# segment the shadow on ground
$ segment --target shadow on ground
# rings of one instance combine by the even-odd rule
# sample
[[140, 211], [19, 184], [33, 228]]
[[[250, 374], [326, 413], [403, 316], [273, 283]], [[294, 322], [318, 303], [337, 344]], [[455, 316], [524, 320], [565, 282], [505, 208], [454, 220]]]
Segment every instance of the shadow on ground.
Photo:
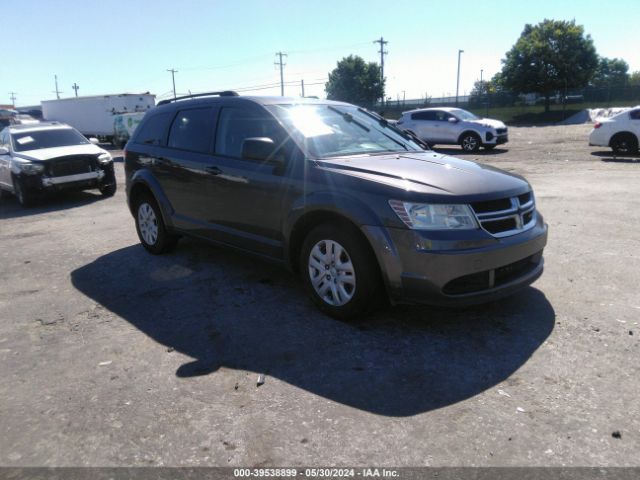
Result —
[[590, 153], [592, 155], [601, 158], [601, 161], [606, 162], [629, 163], [640, 163], [640, 157], [638, 153], [632, 154], [615, 154], [611, 151], [595, 151]]
[[0, 199], [0, 219], [4, 219], [24, 217], [75, 208], [85, 206], [97, 201], [103, 200], [106, 198], [96, 190], [92, 191], [72, 191], [46, 195], [38, 199], [34, 205], [30, 207], [22, 207], [15, 196], [8, 196]]
[[555, 315], [553, 308], [541, 292], [531, 287], [503, 302], [462, 310], [406, 306], [386, 309], [357, 324], [342, 323], [326, 317], [315, 310], [293, 276], [275, 266], [225, 250], [210, 247], [194, 240], [183, 240], [174, 255], [150, 256], [140, 246], [134, 245], [112, 252], [72, 272], [71, 279], [75, 288], [124, 319], [161, 344], [186, 354], [195, 360], [178, 367], [176, 375], [182, 377], [212, 374], [220, 367], [252, 371], [274, 377], [312, 393], [359, 409], [387, 416], [408, 416], [439, 408], [467, 399], [503, 381], [524, 364], [553, 331]]

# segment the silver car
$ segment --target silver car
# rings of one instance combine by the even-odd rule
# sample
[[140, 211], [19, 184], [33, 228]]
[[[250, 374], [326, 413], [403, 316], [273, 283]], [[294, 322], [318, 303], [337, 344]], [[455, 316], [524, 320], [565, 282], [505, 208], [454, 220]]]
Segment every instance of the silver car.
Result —
[[481, 146], [488, 150], [508, 141], [508, 130], [504, 123], [493, 119], [481, 118], [470, 112], [457, 108], [441, 107], [443, 108], [427, 108], [411, 110], [403, 113], [397, 123], [399, 127], [412, 133], [430, 145], [441, 144], [460, 145], [466, 152], [477, 152]]

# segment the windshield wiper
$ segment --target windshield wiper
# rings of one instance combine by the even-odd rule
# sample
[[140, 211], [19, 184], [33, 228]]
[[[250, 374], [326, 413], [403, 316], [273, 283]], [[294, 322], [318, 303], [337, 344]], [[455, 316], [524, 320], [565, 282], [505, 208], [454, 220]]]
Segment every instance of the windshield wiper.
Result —
[[352, 115], [347, 112], [343, 112], [336, 108], [332, 106], [328, 106], [328, 109], [332, 111], [341, 115], [344, 120], [349, 123], [353, 123], [359, 127], [367, 132], [370, 132], [370, 129], [365, 125], [359, 122], [358, 120], [354, 119]]
[[[401, 129], [394, 125], [389, 123], [387, 119], [386, 119], [374, 112], [372, 112], [359, 106], [358, 111], [377, 121], [382, 127], [387, 128], [393, 131], [401, 136], [401, 137], [418, 144], [422, 148], [426, 150], [431, 150], [430, 146], [425, 142], [420, 139], [414, 134], [405, 130]], [[405, 150], [408, 150], [404, 145]]]

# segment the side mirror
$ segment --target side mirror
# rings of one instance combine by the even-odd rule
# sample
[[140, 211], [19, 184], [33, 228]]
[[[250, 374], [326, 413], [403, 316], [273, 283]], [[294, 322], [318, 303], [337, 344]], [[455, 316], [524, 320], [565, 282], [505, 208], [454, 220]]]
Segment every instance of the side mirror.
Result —
[[98, 145], [100, 143], [98, 138], [92, 137], [91, 137], [88, 139], [91, 144]]
[[449, 117], [448, 122], [450, 123], [454, 123], [452, 124], [458, 123], [458, 119], [454, 117]]
[[9, 154], [9, 149], [7, 147], [1, 146], [0, 147], [0, 155], [5, 155]]
[[247, 138], [242, 142], [241, 157], [244, 159], [258, 161], [269, 161], [269, 163], [279, 164], [283, 163], [283, 159], [281, 155], [274, 155], [276, 150], [276, 146], [272, 138], [264, 137], [253, 137], [251, 138]]

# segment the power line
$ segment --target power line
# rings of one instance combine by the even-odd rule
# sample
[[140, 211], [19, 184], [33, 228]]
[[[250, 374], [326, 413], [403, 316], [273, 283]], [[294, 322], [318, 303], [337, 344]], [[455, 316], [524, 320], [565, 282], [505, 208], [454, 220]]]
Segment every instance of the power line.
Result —
[[281, 52], [277, 52], [276, 55], [279, 56], [279, 61], [274, 63], [274, 64], [279, 65], [280, 71], [281, 96], [284, 96], [284, 88], [283, 71], [283, 67], [287, 64], [284, 64], [282, 58], [283, 56], [287, 56], [287, 54]]

